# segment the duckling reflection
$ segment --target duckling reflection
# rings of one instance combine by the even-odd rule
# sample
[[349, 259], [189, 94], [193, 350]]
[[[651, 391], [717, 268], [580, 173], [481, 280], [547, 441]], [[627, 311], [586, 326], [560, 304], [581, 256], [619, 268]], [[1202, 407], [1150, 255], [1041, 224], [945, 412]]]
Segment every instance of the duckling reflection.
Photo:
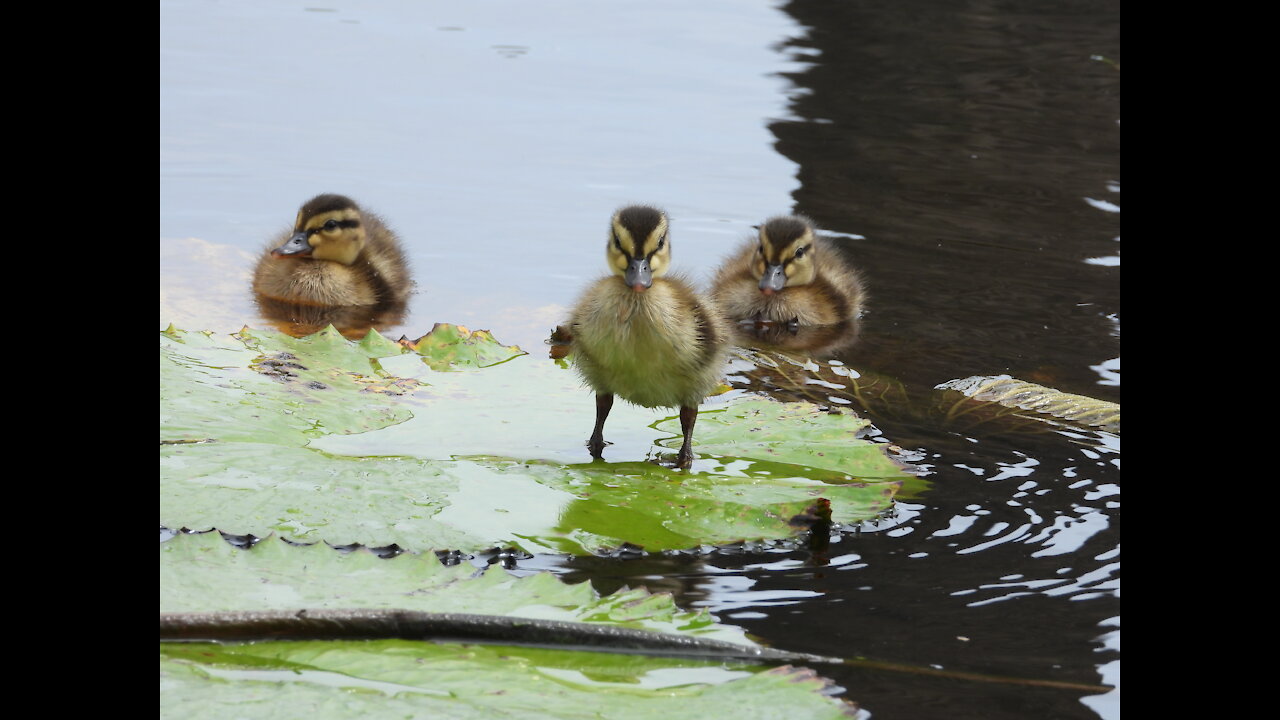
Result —
[[789, 323], [765, 322], [741, 322], [732, 326], [733, 343], [741, 347], [750, 347], [806, 356], [815, 360], [824, 360], [836, 358], [857, 344], [861, 329], [861, 319], [853, 318], [838, 323], [826, 325], [793, 325]]
[[297, 335], [310, 333], [332, 324], [345, 335], [361, 336], [371, 328], [381, 328], [401, 322], [413, 284], [398, 238], [378, 216], [362, 210], [351, 198], [335, 194], [321, 194], [306, 202], [299, 211], [292, 230], [279, 236], [265, 249], [256, 266], [252, 285], [257, 304], [265, 316], [281, 324], [284, 331]]
[[731, 320], [759, 323], [783, 323], [794, 327], [834, 325], [855, 320], [861, 315], [865, 292], [857, 271], [846, 263], [824, 239], [817, 236], [812, 222], [801, 216], [783, 216], [769, 219], [759, 228], [758, 235], [722, 265], [713, 282], [712, 297]]
[[727, 349], [728, 325], [713, 305], [700, 298], [683, 278], [668, 275], [671, 252], [666, 214], [653, 207], [631, 206], [617, 211], [612, 218], [606, 258], [613, 274], [595, 282], [585, 292], [571, 314], [569, 324], [575, 367], [596, 394], [596, 422], [587, 446], [593, 457], [600, 458], [604, 445], [603, 428], [616, 395], [634, 404], [646, 407], [678, 407], [684, 441], [675, 461], [678, 468], [689, 468], [693, 457], [691, 439], [699, 404], [718, 384]]

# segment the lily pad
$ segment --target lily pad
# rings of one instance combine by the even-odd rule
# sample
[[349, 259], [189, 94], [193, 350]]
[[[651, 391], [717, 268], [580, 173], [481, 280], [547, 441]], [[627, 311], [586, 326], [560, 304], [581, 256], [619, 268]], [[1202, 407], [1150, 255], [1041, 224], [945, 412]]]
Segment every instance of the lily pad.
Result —
[[498, 364], [527, 353], [514, 346], [503, 346], [486, 330], [472, 331], [465, 327], [444, 323], [437, 323], [429, 333], [408, 346], [424, 358], [425, 362], [434, 370], [445, 371], [460, 367], [471, 366], [481, 368]]
[[[859, 434], [869, 426], [870, 422], [844, 411], [832, 411], [807, 402], [782, 403], [762, 398], [751, 398], [700, 414], [696, 427], [701, 451], [721, 455], [763, 459], [769, 462], [795, 467], [795, 472], [811, 478], [837, 482], [899, 480], [903, 478], [902, 467], [889, 459], [881, 445], [862, 441]], [[658, 426], [674, 432], [679, 425], [669, 421]], [[828, 470], [827, 477], [814, 478], [815, 471]]]
[[[296, 339], [269, 331], [243, 330], [233, 338], [171, 330], [162, 334], [161, 525], [261, 536], [274, 533], [296, 540], [433, 550], [478, 550], [498, 545], [537, 551], [589, 553], [630, 543], [651, 551], [795, 536], [802, 525], [792, 521], [817, 504], [830, 507], [832, 522], [850, 525], [883, 514], [909, 474], [884, 454], [884, 446], [857, 437], [866, 422], [849, 413], [831, 415], [805, 403], [781, 404], [737, 391], [707, 401], [696, 428], [693, 472], [676, 472], [662, 465], [680, 434], [671, 413], [617, 403], [606, 430], [608, 462], [590, 462], [583, 444], [593, 418], [591, 395], [571, 370], [499, 345], [492, 337], [438, 326], [430, 335], [472, 343], [472, 358], [446, 370], [420, 354], [427, 336], [414, 349], [372, 335], [357, 344], [334, 332]], [[499, 364], [480, 367], [474, 358], [500, 358]]]
[[[352, 343], [333, 330], [298, 339], [279, 333], [256, 335], [246, 330], [233, 336], [170, 329], [161, 333], [160, 388], [160, 443], [209, 441], [267, 441], [277, 445], [303, 445], [320, 435], [365, 432], [409, 419], [413, 414], [380, 395], [406, 392], [415, 383], [389, 377], [377, 367], [377, 352], [370, 354], [368, 343]], [[404, 349], [383, 347], [380, 351], [401, 354]]]
[[518, 647], [435, 644], [398, 640], [357, 642], [280, 642], [227, 645], [192, 643], [162, 645], [160, 656], [160, 711], [162, 717], [264, 719], [284, 718], [444, 717], [457, 719], [507, 717], [554, 720], [577, 718], [684, 718], [733, 717], [740, 720], [794, 717], [821, 719], [854, 717], [854, 707], [827, 696], [834, 687], [811, 670], [786, 666], [769, 670], [743, 665]]
[[719, 624], [705, 609], [694, 612], [678, 610], [669, 593], [651, 594], [643, 589], [623, 590], [602, 599], [588, 583], [566, 584], [547, 571], [518, 578], [494, 564], [480, 571], [469, 563], [446, 565], [433, 553], [404, 553], [387, 559], [363, 549], [342, 553], [325, 544], [295, 545], [267, 537], [249, 548], [232, 547], [218, 532], [178, 535], [160, 545], [160, 612], [165, 613], [221, 612], [225, 611], [340, 608], [390, 608], [438, 613], [473, 613], [572, 622], [603, 623], [618, 627], [686, 635], [753, 646], [740, 628]]
[[[736, 717], [846, 717], [853, 707], [830, 697], [832, 685], [809, 670], [787, 666], [771, 669], [741, 661], [710, 661], [547, 648], [426, 642], [390, 639], [357, 642], [322, 640], [240, 644], [162, 643], [160, 649], [161, 716], [273, 718], [301, 716], [327, 718], [406, 716], [571, 718], [576, 717], [713, 717], [731, 709]], [[432, 554], [404, 554], [385, 560], [363, 550], [343, 554], [324, 545], [296, 546], [269, 538], [248, 549], [233, 548], [216, 533], [177, 536], [161, 545], [161, 613], [279, 608], [411, 608], [436, 614], [461, 610], [657, 632], [753, 647], [738, 628], [721, 625], [705, 611], [687, 613], [676, 608], [670, 595], [628, 589], [601, 599], [587, 583], [568, 585], [546, 572], [518, 579], [495, 566], [479, 573], [469, 564], [445, 566]]]

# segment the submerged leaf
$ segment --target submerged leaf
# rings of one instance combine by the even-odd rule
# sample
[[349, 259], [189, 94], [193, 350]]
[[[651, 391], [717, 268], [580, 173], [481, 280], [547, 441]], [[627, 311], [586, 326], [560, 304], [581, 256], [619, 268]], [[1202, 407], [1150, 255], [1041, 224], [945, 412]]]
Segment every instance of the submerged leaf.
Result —
[[991, 402], [1007, 407], [1031, 411], [1080, 425], [1096, 427], [1108, 432], [1120, 433], [1120, 404], [1067, 393], [1039, 385], [1015, 379], [1007, 375], [995, 376], [976, 376], [948, 381], [935, 387], [940, 390], [953, 390], [977, 402]]

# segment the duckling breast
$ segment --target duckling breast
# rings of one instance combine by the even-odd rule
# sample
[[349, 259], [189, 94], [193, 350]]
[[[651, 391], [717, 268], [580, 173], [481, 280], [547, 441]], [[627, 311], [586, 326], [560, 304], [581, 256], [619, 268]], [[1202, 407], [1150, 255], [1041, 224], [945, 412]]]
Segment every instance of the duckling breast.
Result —
[[376, 304], [379, 299], [376, 291], [359, 272], [339, 263], [301, 258], [280, 258], [267, 255], [261, 259], [255, 272], [254, 291], [272, 299], [303, 304], [327, 306], [355, 306]]
[[597, 282], [586, 294], [573, 315], [575, 366], [584, 379], [596, 392], [614, 394], [632, 403], [647, 407], [696, 406], [716, 385], [723, 355], [723, 334], [708, 339], [704, 325], [711, 322], [707, 308], [701, 305], [691, 306], [679, 287], [660, 278], [644, 293], [634, 292], [613, 276]]

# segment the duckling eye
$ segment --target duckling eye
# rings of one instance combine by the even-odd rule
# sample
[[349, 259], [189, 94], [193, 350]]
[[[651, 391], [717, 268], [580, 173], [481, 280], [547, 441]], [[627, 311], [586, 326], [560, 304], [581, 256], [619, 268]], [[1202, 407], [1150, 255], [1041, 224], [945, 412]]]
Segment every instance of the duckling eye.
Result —
[[809, 247], [805, 246], [797, 249], [794, 254], [794, 257], [798, 259], [803, 257], [808, 249]]
[[619, 251], [623, 251], [621, 244], [620, 239], [615, 232], [613, 235], [613, 244]]
[[324, 223], [323, 228], [328, 231], [332, 231], [338, 227], [338, 222], [333, 219], [329, 219]]
[[664, 235], [659, 241], [657, 247], [658, 250], [662, 250], [665, 245], [666, 240], [666, 236]]

